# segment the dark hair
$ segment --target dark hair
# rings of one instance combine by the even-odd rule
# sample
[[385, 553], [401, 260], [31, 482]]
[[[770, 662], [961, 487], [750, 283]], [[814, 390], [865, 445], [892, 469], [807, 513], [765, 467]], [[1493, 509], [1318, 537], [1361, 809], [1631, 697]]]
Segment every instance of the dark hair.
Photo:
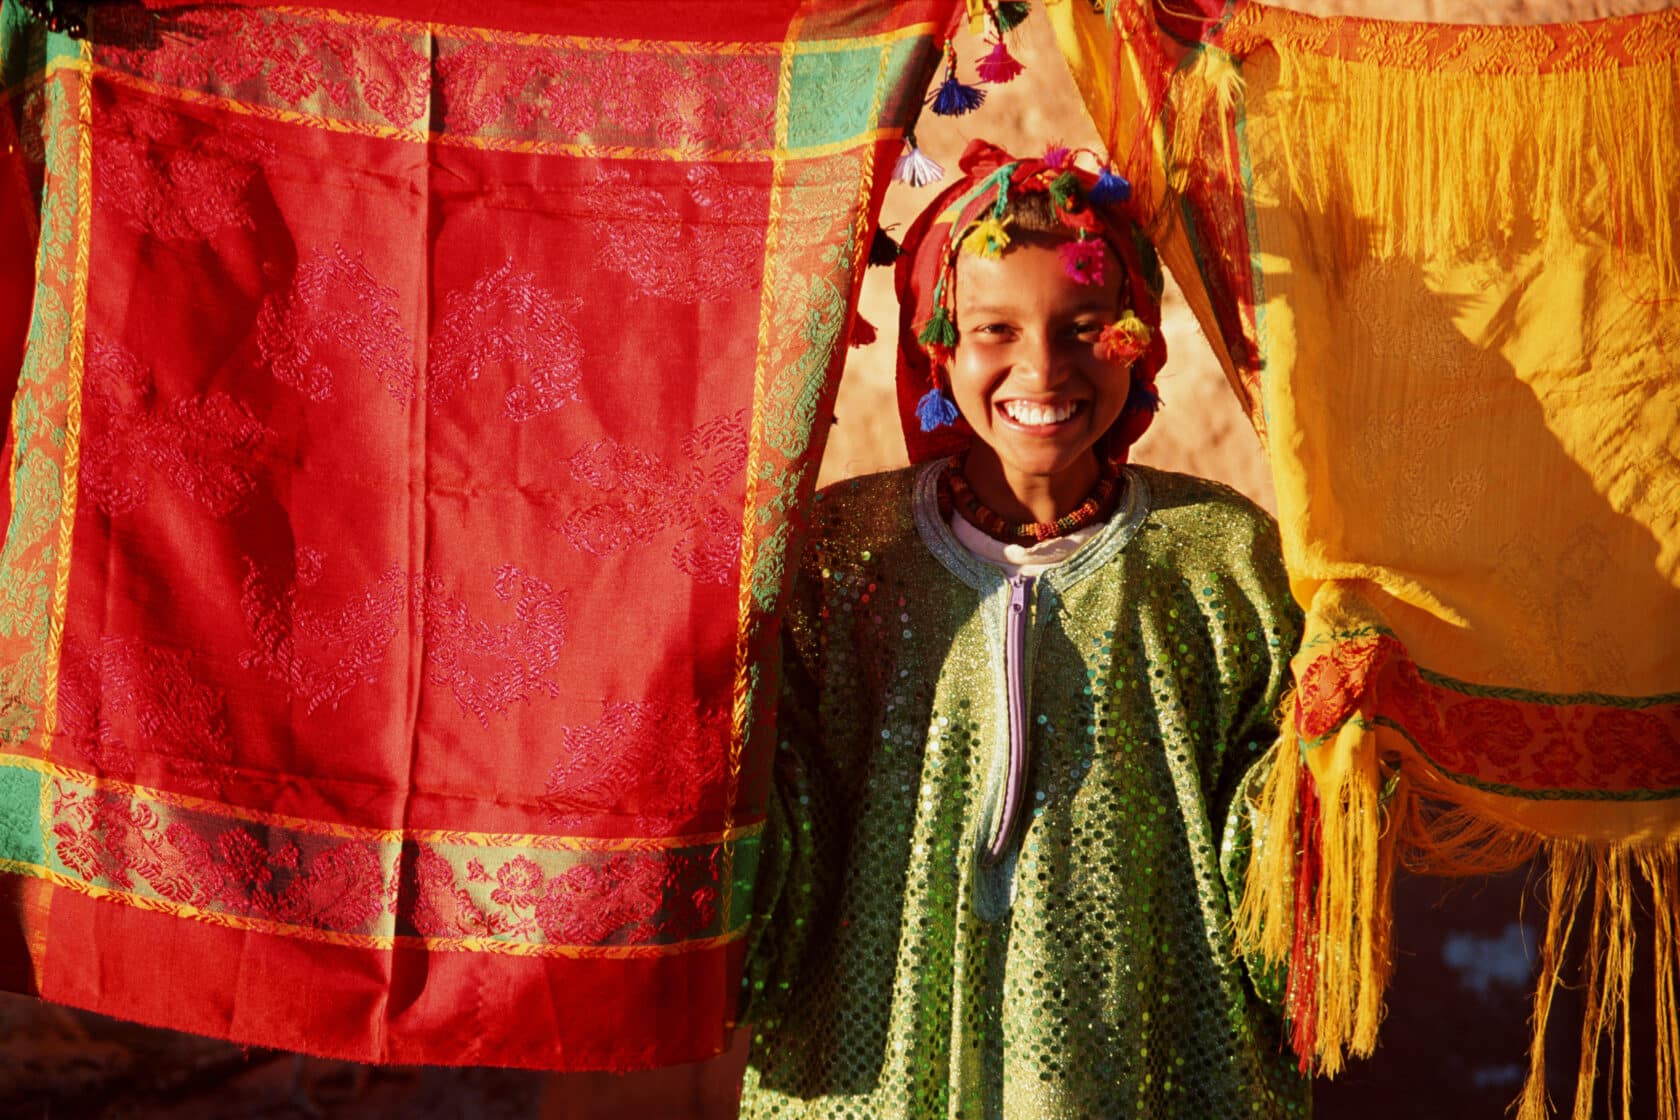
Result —
[[1077, 232], [1061, 220], [1047, 191], [1030, 191], [1012, 191], [1005, 207], [1004, 213], [1011, 236], [1024, 235], [1027, 241], [1056, 242], [1072, 240]]

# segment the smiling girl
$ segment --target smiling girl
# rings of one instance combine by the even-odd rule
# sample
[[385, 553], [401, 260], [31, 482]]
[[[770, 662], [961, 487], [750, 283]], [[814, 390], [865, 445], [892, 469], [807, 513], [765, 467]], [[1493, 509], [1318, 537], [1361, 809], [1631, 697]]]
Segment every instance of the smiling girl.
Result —
[[908, 231], [900, 264], [900, 397], [912, 467], [841, 484], [821, 494], [787, 629], [778, 758], [743, 1014], [754, 1032], [742, 1116], [879, 1118], [1283, 1117], [1306, 1114], [1308, 1087], [1279, 1049], [1280, 1026], [1231, 938], [1232, 895], [1246, 850], [1243, 790], [1276, 735], [1272, 717], [1300, 631], [1270, 518], [1235, 493], [1207, 481], [1126, 464], [1126, 450], [1154, 417], [1160, 278], [1123, 205], [1123, 181], [1082, 170], [1066, 150], [1022, 161], [979, 141], [963, 157], [963, 174]]

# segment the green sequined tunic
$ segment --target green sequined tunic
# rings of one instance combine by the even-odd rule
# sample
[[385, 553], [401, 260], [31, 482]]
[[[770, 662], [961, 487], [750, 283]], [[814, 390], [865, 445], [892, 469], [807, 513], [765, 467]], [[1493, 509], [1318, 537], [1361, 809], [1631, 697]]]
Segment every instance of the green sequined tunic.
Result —
[[998, 826], [1009, 764], [1005, 643], [1010, 584], [1002, 571], [966, 551], [937, 512], [937, 464], [849, 481], [822, 494], [790, 616], [777, 773], [743, 1013], [754, 1035], [742, 1117], [989, 1118], [1294, 1117], [1308, 1113], [1308, 1087], [1279, 1043], [1279, 1021], [1240, 962], [1230, 931], [1232, 879], [1246, 849], [1243, 828], [1225, 821], [1242, 783], [1274, 736], [1272, 717], [1299, 632], [1271, 519], [1231, 490], [1200, 479], [1132, 466], [1118, 513], [1072, 557], [1035, 580], [1023, 649], [1029, 734], [1024, 805], [1001, 860], [986, 860], [987, 839]]

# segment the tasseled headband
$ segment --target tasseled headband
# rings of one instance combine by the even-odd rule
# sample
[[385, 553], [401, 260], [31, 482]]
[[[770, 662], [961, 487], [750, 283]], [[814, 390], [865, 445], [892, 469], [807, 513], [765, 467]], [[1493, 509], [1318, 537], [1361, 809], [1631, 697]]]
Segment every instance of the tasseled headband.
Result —
[[1166, 355], [1160, 328], [1161, 275], [1153, 250], [1141, 236], [1127, 206], [1131, 190], [1126, 180], [1107, 168], [1098, 173], [1076, 166], [1076, 152], [1054, 147], [1040, 159], [1017, 159], [988, 141], [973, 140], [959, 162], [962, 177], [950, 185], [914, 221], [903, 238], [894, 276], [900, 304], [897, 386], [899, 410], [912, 463], [959, 452], [973, 436], [944, 390], [940, 375], [956, 347], [955, 274], [959, 253], [999, 257], [1010, 245], [1006, 216], [1010, 198], [1021, 192], [1046, 192], [1069, 237], [1058, 249], [1067, 274], [1082, 283], [1101, 284], [1105, 244], [1126, 272], [1121, 290], [1129, 309], [1104, 332], [1099, 344], [1106, 359], [1132, 363], [1132, 387], [1125, 408], [1106, 438], [1106, 452], [1118, 460], [1147, 428], [1159, 403], [1154, 381]]

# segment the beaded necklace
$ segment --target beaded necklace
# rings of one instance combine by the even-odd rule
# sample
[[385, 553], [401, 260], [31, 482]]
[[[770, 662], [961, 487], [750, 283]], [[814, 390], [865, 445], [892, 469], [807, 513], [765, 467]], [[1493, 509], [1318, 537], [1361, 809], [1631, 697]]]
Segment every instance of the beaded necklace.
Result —
[[1121, 492], [1119, 462], [1105, 457], [1100, 458], [1101, 471], [1099, 478], [1086, 498], [1078, 507], [1054, 521], [1037, 523], [1009, 521], [983, 504], [964, 475], [960, 455], [950, 460], [939, 479], [939, 504], [945, 517], [954, 511], [990, 537], [1005, 543], [1041, 542], [1065, 536], [1089, 525], [1107, 519], [1115, 510]]

